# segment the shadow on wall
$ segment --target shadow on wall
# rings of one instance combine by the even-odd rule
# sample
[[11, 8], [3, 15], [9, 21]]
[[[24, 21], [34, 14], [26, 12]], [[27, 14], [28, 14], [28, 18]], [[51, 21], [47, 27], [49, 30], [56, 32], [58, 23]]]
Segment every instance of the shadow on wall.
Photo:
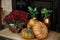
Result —
[[10, 13], [10, 11], [3, 10], [1, 14], [2, 22], [3, 26], [4, 25], [3, 21], [4, 17]]
[[10, 13], [10, 11], [3, 10], [1, 14], [2, 24], [2, 28], [1, 26], [0, 30], [7, 28], [8, 26], [3, 23], [3, 21], [4, 17]]

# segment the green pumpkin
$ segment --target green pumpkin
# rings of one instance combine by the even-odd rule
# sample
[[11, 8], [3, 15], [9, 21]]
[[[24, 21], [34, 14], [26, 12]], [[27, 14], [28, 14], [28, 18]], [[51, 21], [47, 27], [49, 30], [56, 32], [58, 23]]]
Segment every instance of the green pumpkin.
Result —
[[21, 34], [22, 37], [26, 39], [30, 39], [34, 38], [34, 35], [31, 29], [26, 28], [22, 30], [20, 34]]

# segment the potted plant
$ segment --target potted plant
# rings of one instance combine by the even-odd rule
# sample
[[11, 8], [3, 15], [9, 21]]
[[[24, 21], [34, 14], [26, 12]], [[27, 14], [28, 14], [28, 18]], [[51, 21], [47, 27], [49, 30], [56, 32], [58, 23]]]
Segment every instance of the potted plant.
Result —
[[32, 7], [28, 7], [28, 10], [30, 14], [28, 14], [32, 17], [31, 18], [28, 23], [27, 26], [29, 28], [31, 28], [35, 23], [37, 21], [35, 16], [38, 14], [37, 8], [35, 6], [34, 10]]
[[22, 27], [23, 29], [22, 25], [24, 24], [27, 24], [27, 21], [28, 13], [24, 11], [18, 10], [12, 10], [14, 11], [10, 12], [10, 14], [6, 15], [4, 19], [3, 18], [3, 23], [7, 24], [8, 26], [9, 24], [9, 29], [13, 32], [17, 32], [21, 31]]
[[43, 20], [45, 24], [50, 24], [50, 18], [49, 18], [51, 14], [52, 10], [48, 10], [47, 8], [45, 8], [41, 9], [42, 18], [43, 16], [44, 18], [44, 20]]

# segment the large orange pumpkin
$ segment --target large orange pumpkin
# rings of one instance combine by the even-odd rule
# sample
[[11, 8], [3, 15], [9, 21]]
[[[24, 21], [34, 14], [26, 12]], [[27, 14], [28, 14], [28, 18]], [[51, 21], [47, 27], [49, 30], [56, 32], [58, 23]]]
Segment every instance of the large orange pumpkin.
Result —
[[48, 30], [47, 26], [43, 23], [39, 21], [37, 22], [36, 22], [32, 28], [35, 35], [38, 39], [45, 39], [46, 38], [48, 34]]

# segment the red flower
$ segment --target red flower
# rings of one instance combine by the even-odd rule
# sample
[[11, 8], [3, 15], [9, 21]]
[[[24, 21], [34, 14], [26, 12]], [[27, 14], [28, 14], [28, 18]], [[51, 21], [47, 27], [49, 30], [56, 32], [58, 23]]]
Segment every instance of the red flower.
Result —
[[23, 21], [21, 22], [26, 23], [28, 21], [26, 20], [28, 17], [28, 13], [24, 11], [18, 10], [12, 10], [14, 11], [10, 12], [10, 14], [5, 17], [3, 21], [3, 22], [7, 22], [6, 23], [11, 20], [12, 21], [16, 22], [19, 21]]

